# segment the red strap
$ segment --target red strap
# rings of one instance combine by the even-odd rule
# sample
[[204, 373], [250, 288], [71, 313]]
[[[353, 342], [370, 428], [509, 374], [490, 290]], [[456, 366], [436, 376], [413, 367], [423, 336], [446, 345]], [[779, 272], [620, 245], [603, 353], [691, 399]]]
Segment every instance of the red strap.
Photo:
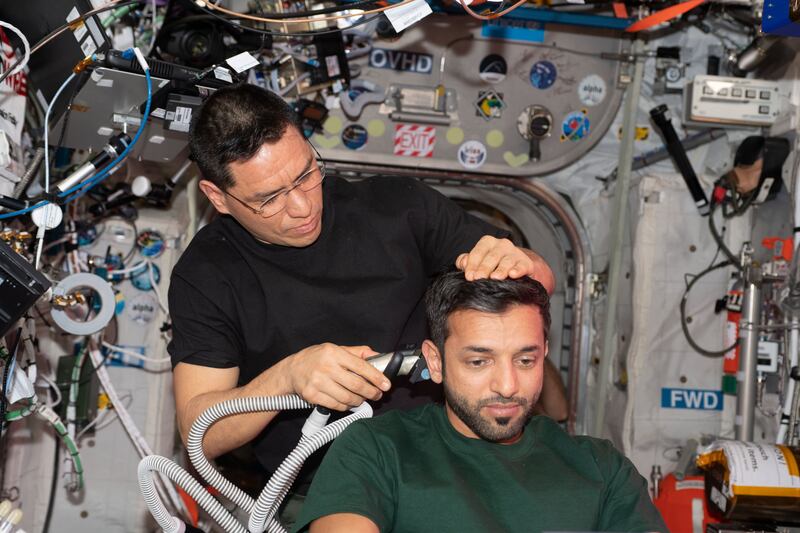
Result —
[[613, 2], [612, 6], [615, 17], [620, 18], [629, 18], [625, 4], [620, 2]]
[[669, 7], [659, 11], [632, 24], [626, 28], [625, 32], [638, 32], [671, 20], [693, 9], [706, 1], [704, 0], [690, 0]]
[[178, 492], [181, 499], [187, 507], [188, 514], [193, 526], [197, 526], [199, 519], [199, 508], [197, 504], [188, 493], [187, 493], [180, 487], [176, 486]]

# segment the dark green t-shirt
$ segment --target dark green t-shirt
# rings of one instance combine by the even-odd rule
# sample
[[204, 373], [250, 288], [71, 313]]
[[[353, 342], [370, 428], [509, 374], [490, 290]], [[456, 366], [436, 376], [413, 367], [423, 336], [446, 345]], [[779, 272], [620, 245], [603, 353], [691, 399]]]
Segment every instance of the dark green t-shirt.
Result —
[[518, 443], [502, 445], [465, 437], [457, 432], [449, 422], [442, 406], [432, 404], [406, 412], [395, 411], [375, 418], [354, 423], [334, 442], [312, 484], [295, 531], [304, 531], [313, 520], [334, 513], [354, 513], [367, 517], [377, 524], [382, 532], [449, 532], [630, 531], [667, 531], [658, 512], [649, 499], [646, 482], [628, 459], [615, 450], [610, 442], [587, 437], [571, 437], [549, 418], [542, 416], [532, 418]]

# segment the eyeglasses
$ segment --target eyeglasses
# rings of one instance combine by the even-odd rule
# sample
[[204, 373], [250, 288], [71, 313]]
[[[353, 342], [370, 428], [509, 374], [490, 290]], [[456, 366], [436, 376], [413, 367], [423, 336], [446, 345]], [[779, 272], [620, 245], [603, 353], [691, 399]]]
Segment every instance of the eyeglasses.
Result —
[[293, 185], [272, 195], [263, 201], [258, 208], [254, 208], [244, 201], [227, 191], [223, 192], [255, 214], [267, 218], [277, 215], [286, 208], [288, 195], [297, 188], [304, 192], [309, 192], [320, 185], [324, 179], [326, 170], [324, 163], [319, 153], [313, 145], [309, 143], [317, 158], [315, 167], [310, 169], [299, 176], [294, 180]]

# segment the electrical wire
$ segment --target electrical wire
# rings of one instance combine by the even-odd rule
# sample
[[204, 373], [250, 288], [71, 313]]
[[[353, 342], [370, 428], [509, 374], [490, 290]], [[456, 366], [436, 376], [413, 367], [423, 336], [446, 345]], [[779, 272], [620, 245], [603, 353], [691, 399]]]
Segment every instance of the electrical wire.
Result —
[[479, 20], [491, 20], [499, 18], [522, 6], [524, 4], [528, 2], [528, 0], [520, 0], [508, 8], [485, 15], [477, 13], [469, 7], [467, 0], [459, 0], [461, 6], [468, 15]]
[[15, 361], [22, 338], [22, 327], [18, 327], [14, 348], [9, 353], [9, 357], [5, 364], [3, 372], [2, 393], [2, 397], [0, 397], [0, 435], [5, 427], [5, 416], [8, 402], [7, 398], [9, 381], [12, 374], [11, 370]]
[[171, 357], [159, 358], [154, 358], [148, 357], [140, 353], [103, 341], [102, 342], [102, 346], [110, 352], [118, 352], [138, 360], [144, 361], [145, 363], [156, 364], [162, 364], [171, 362]]
[[308, 17], [317, 15], [321, 15], [349, 10], [356, 10], [383, 2], [385, 0], [364, 0], [362, 1], [340, 4], [325, 8], [303, 11], [280, 13], [271, 13], [270, 17], [274, 19], [291, 19], [297, 17]]
[[98, 183], [107, 177], [116, 166], [118, 164], [122, 162], [140, 138], [143, 133], [149, 118], [152, 101], [152, 81], [149, 67], [144, 69], [147, 86], [147, 98], [144, 112], [137, 131], [133, 139], [119, 155], [103, 169], [91, 178], [72, 187], [60, 193], [59, 196], [65, 197], [77, 191], [79, 192], [66, 199], [67, 203], [82, 196]]
[[[205, 6], [210, 9], [233, 16], [238, 19], [242, 19], [265, 23], [274, 23], [283, 24], [289, 22], [293, 24], [298, 23], [311, 23], [352, 18], [354, 14], [348, 14], [325, 16], [297, 18], [292, 17], [278, 18], [271, 18], [241, 13], [204, 1]], [[399, 3], [368, 10], [364, 10], [358, 15], [365, 15], [378, 14], [418, 1], [416, 0], [403, 0]], [[350, 8], [339, 9], [342, 11]], [[520, 0], [520, 2], [524, 2], [528, 0]]]
[[[365, 17], [360, 20], [353, 23], [346, 28], [339, 28], [324, 30], [300, 32], [282, 32], [270, 30], [263, 30], [243, 25], [238, 24], [229, 19], [208, 10], [203, 10], [206, 14], [219, 20], [238, 30], [243, 30], [262, 35], [268, 35], [272, 37], [295, 37], [316, 36], [343, 32], [356, 27], [368, 24], [379, 19], [383, 15], [379, 13], [370, 17]], [[286, 20], [281, 22], [285, 24]]]
[[708, 216], [709, 229], [715, 242], [719, 248], [727, 258], [729, 263], [735, 266], [738, 271], [742, 271], [743, 268], [739, 260], [726, 245], [715, 224], [714, 217], [715, 212], [718, 205], [712, 204], [710, 212]]
[[152, 289], [156, 296], [159, 306], [163, 313], [167, 316], [169, 315], [169, 311], [167, 306], [165, 305], [164, 300], [159, 291], [157, 285], [154, 274], [155, 270], [155, 266], [152, 261], [148, 261], [148, 273], [152, 288]]
[[34, 45], [31, 50], [31, 54], [35, 53], [40, 49], [66, 30], [71, 28], [91, 17], [99, 13], [115, 9], [126, 5], [143, 3], [147, 0], [130, 0], [126, 1], [118, 0], [114, 0], [101, 7], [88, 11], [54, 30]]
[[[149, 67], [144, 69], [147, 86], [147, 99], [144, 113], [137, 131], [133, 139], [119, 155], [105, 167], [91, 178], [75, 185], [71, 188], [59, 193], [59, 197], [66, 198], [64, 202], [69, 203], [81, 197], [98, 183], [103, 180], [112, 173], [128, 154], [139, 139], [143, 133], [149, 117], [152, 101], [152, 81]], [[18, 216], [32, 211], [48, 203], [48, 201], [41, 201], [33, 205], [26, 208], [8, 213], [0, 214], [0, 220]]]
[[697, 344], [689, 331], [686, 313], [686, 306], [690, 291], [699, 280], [708, 274], [714, 271], [732, 264], [731, 261], [724, 261], [710, 266], [698, 274], [688, 283], [681, 300], [680, 305], [680, 320], [683, 333], [687, 341], [693, 349], [702, 355], [708, 357], [722, 357], [737, 346], [738, 340], [732, 345], [721, 350], [709, 350], [702, 347]]
[[54, 457], [53, 472], [51, 482], [50, 492], [42, 533], [49, 533], [50, 529], [50, 525], [54, 508], [57, 486], [60, 462], [60, 443], [54, 439], [55, 448], [54, 453]]
[[49, 123], [51, 114], [55, 103], [61, 94], [71, 82], [76, 78], [76, 72], [71, 72], [58, 89], [48, 105], [45, 115], [44, 124], [44, 141], [45, 153], [44, 157], [45, 185], [45, 192], [49, 194], [50, 184], [50, 172], [49, 149]]
[[[78, 433], [75, 438], [75, 442], [79, 442], [83, 435], [93, 428], [97, 431], [109, 425], [118, 418], [117, 412], [114, 409], [113, 404], [109, 404], [109, 407], [106, 408], [100, 413]], [[124, 405], [126, 409], [130, 407], [133, 399], [132, 394], [127, 394], [120, 397], [120, 400], [128, 400]]]
[[1, 80], [8, 76], [16, 74], [22, 71], [27, 64], [32, 53], [30, 45], [26, 37], [21, 30], [19, 30], [16, 26], [4, 21], [0, 21], [0, 26], [1, 26], [10, 30], [17, 34], [21, 40], [23, 45], [24, 51], [21, 61], [15, 61], [3, 75]]
[[54, 408], [60, 404], [62, 400], [62, 394], [60, 389], [54, 380], [45, 374], [41, 373], [37, 376], [42, 379], [47, 387], [54, 392], [55, 398], [52, 402], [48, 404], [51, 408]]
[[[63, 32], [90, 17], [99, 13], [122, 7], [126, 5], [143, 3], [143, 0], [113, 0], [104, 6], [94, 9], [71, 20], [54, 30], [34, 45], [30, 50], [30, 55], [32, 55]], [[0, 84], [11, 74], [10, 73], [22, 63], [23, 57], [19, 57], [11, 67], [0, 75]]]

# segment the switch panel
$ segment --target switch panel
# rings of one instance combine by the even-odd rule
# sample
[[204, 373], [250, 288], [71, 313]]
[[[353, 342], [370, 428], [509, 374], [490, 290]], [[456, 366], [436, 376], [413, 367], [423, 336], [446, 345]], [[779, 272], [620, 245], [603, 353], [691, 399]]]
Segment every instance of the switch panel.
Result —
[[775, 123], [782, 110], [778, 91], [779, 87], [776, 82], [765, 80], [703, 75], [698, 75], [688, 86], [685, 96], [686, 123], [712, 123], [720, 125], [770, 126]]

